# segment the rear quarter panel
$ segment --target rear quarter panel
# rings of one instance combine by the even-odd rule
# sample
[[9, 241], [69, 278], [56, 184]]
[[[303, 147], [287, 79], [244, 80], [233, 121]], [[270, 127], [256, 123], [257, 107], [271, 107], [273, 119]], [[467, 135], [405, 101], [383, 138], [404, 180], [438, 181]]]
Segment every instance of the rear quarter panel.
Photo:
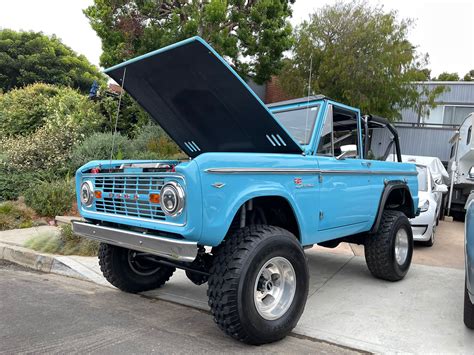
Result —
[[[418, 190], [418, 183], [417, 172], [415, 164], [372, 160], [371, 162], [372, 178], [372, 193], [379, 197], [379, 202], [386, 184], [391, 181], [401, 181], [407, 184], [413, 200], [414, 214], [417, 210], [419, 201]], [[379, 205], [373, 206], [375, 215], [378, 211]]]

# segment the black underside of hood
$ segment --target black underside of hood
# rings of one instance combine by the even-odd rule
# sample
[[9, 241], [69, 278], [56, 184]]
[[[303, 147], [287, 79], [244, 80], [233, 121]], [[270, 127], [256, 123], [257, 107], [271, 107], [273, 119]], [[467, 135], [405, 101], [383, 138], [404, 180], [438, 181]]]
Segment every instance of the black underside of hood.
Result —
[[301, 153], [302, 149], [276, 120], [266, 107], [246, 84], [208, 44], [198, 37], [195, 37], [128, 61], [106, 70], [107, 74], [120, 84], [124, 81], [123, 87], [150, 115], [189, 156], [194, 157], [204, 152], [250, 152], [273, 153]]

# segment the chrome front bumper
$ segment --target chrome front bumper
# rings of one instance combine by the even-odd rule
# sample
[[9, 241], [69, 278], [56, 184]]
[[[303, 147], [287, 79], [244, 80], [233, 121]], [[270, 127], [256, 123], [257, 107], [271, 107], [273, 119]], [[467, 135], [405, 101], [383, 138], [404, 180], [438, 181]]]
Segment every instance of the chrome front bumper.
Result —
[[95, 225], [88, 223], [77, 221], [73, 221], [73, 230], [75, 234], [104, 243], [118, 246], [129, 249], [148, 253], [169, 259], [190, 262], [194, 261], [197, 255], [197, 243], [193, 242], [178, 240], [156, 236], [125, 230]]

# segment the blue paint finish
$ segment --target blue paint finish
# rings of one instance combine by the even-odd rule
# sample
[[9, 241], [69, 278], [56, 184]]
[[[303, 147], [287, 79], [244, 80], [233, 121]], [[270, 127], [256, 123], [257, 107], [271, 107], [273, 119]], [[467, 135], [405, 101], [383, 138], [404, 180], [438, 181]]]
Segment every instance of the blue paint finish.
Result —
[[[127, 168], [122, 172], [116, 172], [114, 176], [129, 174], [136, 176], [158, 176], [166, 181], [175, 181], [182, 185], [186, 195], [184, 212], [176, 218], [166, 216], [162, 220], [138, 219], [130, 215], [110, 214], [98, 214], [96, 202], [88, 208], [80, 207], [80, 213], [86, 219], [114, 223], [164, 232], [178, 234], [187, 240], [196, 241], [203, 245], [215, 246], [221, 243], [240, 208], [249, 200], [260, 197], [276, 196], [287, 200], [296, 218], [302, 245], [308, 245], [369, 231], [374, 223], [386, 181], [405, 181], [411, 193], [415, 209], [418, 205], [418, 185], [415, 164], [364, 160], [361, 148], [358, 159], [337, 160], [333, 157], [317, 156], [316, 151], [329, 105], [337, 106], [354, 112], [360, 129], [361, 119], [359, 110], [327, 99], [318, 99], [301, 103], [264, 108], [273, 117], [272, 112], [294, 108], [303, 108], [317, 103], [320, 107], [309, 144], [303, 147], [305, 154], [207, 152], [200, 154], [192, 161], [182, 162], [161, 161], [170, 164], [177, 164], [174, 172], [145, 173], [141, 168]], [[79, 197], [80, 187], [83, 182], [94, 177], [88, 172], [91, 168], [100, 167], [104, 169], [111, 167], [116, 168], [131, 161], [93, 161], [78, 169], [76, 176], [78, 206], [82, 206]], [[198, 36], [107, 69], [114, 70], [167, 50], [195, 41], [201, 42], [251, 91], [249, 87], [215, 51]], [[139, 194], [138, 199], [146, 200], [148, 194]], [[225, 170], [212, 171], [212, 169], [234, 169], [233, 174]], [[358, 143], [362, 147], [362, 138], [359, 128]], [[263, 105], [259, 98], [253, 94], [258, 102]], [[147, 192], [160, 193], [156, 189]], [[466, 247], [471, 254], [472, 249]]]
[[465, 223], [465, 260], [466, 264], [465, 268], [466, 272], [466, 279], [468, 291], [472, 303], [474, 303], [474, 204], [472, 201], [468, 207], [466, 212]]

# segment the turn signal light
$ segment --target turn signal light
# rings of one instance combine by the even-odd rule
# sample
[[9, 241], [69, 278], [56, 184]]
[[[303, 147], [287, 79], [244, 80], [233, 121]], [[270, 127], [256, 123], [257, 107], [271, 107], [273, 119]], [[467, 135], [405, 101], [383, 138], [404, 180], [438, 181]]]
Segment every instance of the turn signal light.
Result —
[[102, 191], [95, 191], [94, 194], [97, 199], [103, 198], [102, 197]]
[[152, 203], [160, 203], [160, 194], [155, 194], [153, 193], [149, 195], [149, 201]]

